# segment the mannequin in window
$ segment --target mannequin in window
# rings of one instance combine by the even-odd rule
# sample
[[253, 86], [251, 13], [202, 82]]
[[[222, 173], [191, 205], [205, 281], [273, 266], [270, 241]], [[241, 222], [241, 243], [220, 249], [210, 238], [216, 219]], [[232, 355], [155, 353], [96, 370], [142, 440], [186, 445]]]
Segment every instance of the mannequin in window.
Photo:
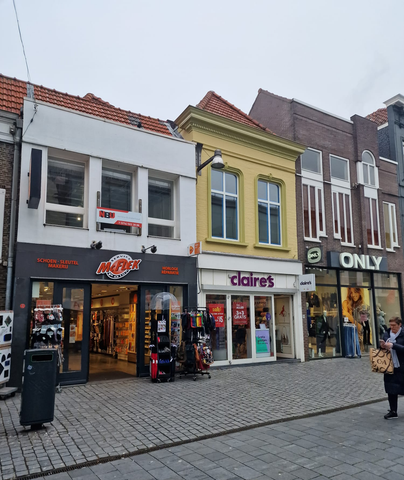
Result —
[[378, 325], [379, 327], [380, 335], [383, 336], [384, 332], [386, 332], [388, 329], [385, 322], [385, 312], [382, 310], [381, 305], [379, 302], [376, 306], [376, 312]]
[[330, 337], [331, 335], [329, 330], [334, 331], [332, 327], [329, 324], [327, 320], [327, 311], [323, 310], [319, 332], [322, 336], [320, 339], [320, 344], [321, 354], [319, 351], [319, 355], [321, 358], [326, 349], [326, 342], [327, 338], [328, 338], [330, 342]]

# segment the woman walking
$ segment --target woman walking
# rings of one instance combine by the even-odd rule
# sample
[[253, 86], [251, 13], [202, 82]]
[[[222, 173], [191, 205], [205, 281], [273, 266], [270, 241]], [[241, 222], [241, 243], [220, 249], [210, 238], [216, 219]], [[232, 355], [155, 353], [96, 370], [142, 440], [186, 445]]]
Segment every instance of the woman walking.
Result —
[[389, 320], [390, 327], [384, 334], [383, 339], [380, 343], [381, 347], [391, 352], [394, 368], [394, 374], [384, 374], [385, 391], [388, 395], [390, 410], [384, 417], [386, 420], [398, 418], [397, 410], [398, 406], [398, 395], [404, 395], [404, 331], [402, 327], [402, 321], [400, 317], [395, 317]]

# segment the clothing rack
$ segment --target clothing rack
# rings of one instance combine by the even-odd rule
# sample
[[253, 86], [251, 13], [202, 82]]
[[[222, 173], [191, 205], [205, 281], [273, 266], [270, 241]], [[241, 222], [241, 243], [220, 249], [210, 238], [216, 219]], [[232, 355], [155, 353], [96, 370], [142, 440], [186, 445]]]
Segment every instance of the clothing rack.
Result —
[[181, 326], [183, 334], [181, 344], [178, 353], [178, 360], [182, 365], [182, 370], [180, 373], [180, 379], [183, 375], [192, 374], [194, 382], [198, 374], [203, 375], [207, 375], [210, 380], [211, 377], [209, 369], [213, 361], [211, 345], [210, 331], [214, 328], [214, 317], [210, 315], [208, 307], [186, 307], [181, 317]]

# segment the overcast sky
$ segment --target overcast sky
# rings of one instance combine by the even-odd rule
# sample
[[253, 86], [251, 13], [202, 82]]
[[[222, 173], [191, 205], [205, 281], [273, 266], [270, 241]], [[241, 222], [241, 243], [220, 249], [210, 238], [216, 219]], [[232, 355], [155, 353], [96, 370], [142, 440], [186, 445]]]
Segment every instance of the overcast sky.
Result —
[[[384, 106], [382, 102], [398, 93], [404, 94], [404, 0], [105, 0], [15, 0], [32, 82], [82, 97], [89, 92], [118, 107], [165, 120], [174, 119], [189, 105], [196, 105], [210, 89], [248, 113], [260, 88], [290, 98], [295, 98], [345, 118], [355, 114], [365, 115]], [[0, 73], [27, 81], [27, 73], [12, 0], [0, 0]]]

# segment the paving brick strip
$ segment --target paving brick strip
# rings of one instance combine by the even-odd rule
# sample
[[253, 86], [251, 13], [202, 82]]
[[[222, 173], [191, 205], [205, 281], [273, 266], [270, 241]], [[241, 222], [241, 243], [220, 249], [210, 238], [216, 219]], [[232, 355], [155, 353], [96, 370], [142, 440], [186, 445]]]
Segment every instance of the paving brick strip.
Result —
[[385, 399], [382, 376], [370, 372], [369, 358], [357, 359], [335, 359], [298, 363], [281, 363], [218, 369], [212, 369], [212, 380], [202, 376], [194, 382], [190, 376], [165, 384], [152, 384], [149, 379], [133, 379], [91, 384], [63, 389], [56, 397], [55, 421], [42, 430], [32, 431], [19, 425], [20, 395], [0, 403], [0, 478], [7, 480], [20, 477], [35, 478], [46, 472], [58, 472], [97, 463], [226, 434], [255, 427], [347, 408]]

